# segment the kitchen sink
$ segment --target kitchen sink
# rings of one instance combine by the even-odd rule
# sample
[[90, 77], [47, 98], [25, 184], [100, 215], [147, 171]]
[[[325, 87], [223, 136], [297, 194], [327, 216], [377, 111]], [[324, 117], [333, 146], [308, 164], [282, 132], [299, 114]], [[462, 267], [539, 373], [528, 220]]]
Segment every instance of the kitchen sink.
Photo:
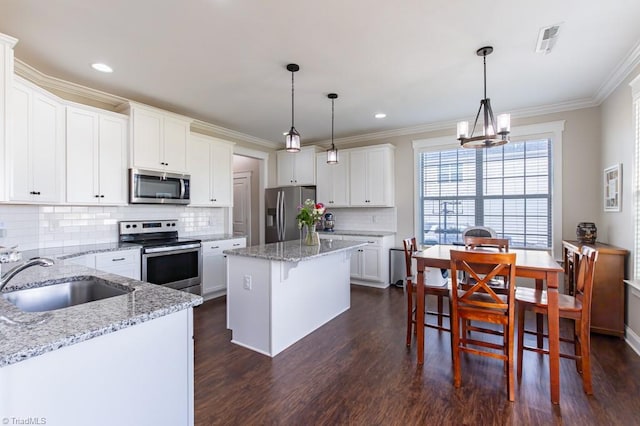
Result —
[[67, 281], [54, 284], [2, 293], [3, 298], [25, 312], [39, 312], [50, 311], [126, 294], [133, 290], [94, 276], [83, 276], [79, 277], [71, 277]]

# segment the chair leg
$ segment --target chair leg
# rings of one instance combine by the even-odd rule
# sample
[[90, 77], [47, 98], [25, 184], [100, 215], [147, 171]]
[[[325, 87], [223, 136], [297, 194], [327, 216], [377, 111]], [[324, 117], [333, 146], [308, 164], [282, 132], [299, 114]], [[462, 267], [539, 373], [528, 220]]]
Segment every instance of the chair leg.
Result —
[[582, 325], [580, 332], [581, 352], [582, 363], [581, 361], [582, 369], [583, 387], [586, 394], [591, 395], [593, 394], [592, 381], [591, 371], [590, 356], [590, 328], [587, 321], [587, 325]]
[[460, 326], [458, 318], [457, 310], [455, 308], [450, 316], [451, 322], [452, 353], [454, 374], [454, 387], [459, 388], [461, 383], [460, 360], [460, 351], [459, 347], [460, 343]]
[[407, 318], [406, 341], [406, 345], [408, 348], [411, 344], [412, 338], [413, 308], [413, 304], [412, 289], [407, 285]]
[[514, 352], [513, 354], [514, 346], [513, 348], [514, 338], [514, 331], [515, 325], [510, 323], [508, 326], [505, 326], [504, 333], [505, 337], [507, 335], [505, 345], [507, 352], [507, 377], [508, 395], [509, 401], [514, 401], [515, 399], [513, 360]]
[[524, 337], [524, 332], [525, 310], [523, 305], [516, 306], [518, 319], [517, 320], [518, 328], [517, 359], [517, 374], [518, 380], [520, 383], [522, 376], [523, 355]]
[[443, 326], [443, 296], [439, 295], [437, 297], [437, 302], [438, 322], [438, 326], [441, 327]]
[[582, 374], [583, 368], [582, 347], [581, 349], [582, 344], [580, 324], [580, 321], [574, 319], [574, 334], [573, 338], [574, 342], [574, 353], [576, 356], [575, 362], [576, 364], [576, 369], [579, 374]]

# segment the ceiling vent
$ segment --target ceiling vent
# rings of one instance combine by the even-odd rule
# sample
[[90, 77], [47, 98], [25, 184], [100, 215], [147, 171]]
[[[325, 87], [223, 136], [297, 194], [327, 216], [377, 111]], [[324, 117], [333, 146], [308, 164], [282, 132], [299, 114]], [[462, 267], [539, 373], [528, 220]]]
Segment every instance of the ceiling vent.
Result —
[[546, 27], [540, 29], [537, 41], [536, 49], [536, 53], [542, 53], [547, 54], [551, 51], [555, 44], [559, 33], [560, 26], [559, 24]]

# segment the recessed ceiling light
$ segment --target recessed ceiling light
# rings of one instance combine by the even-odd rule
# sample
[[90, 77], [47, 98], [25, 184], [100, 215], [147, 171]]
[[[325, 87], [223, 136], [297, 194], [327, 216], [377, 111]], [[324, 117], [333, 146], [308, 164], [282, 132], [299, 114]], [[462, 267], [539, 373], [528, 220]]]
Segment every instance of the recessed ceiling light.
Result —
[[101, 72], [108, 73], [112, 73], [113, 71], [113, 69], [109, 66], [103, 63], [94, 63], [90, 66], [94, 69]]
[[377, 113], [373, 116], [377, 119], [379, 119], [386, 118], [386, 114], [384, 113]]

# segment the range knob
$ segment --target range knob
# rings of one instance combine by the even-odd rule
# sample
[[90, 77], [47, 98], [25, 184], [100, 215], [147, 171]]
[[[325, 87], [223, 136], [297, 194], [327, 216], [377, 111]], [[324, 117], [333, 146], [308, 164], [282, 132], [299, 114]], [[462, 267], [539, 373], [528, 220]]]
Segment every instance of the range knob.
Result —
[[137, 228], [137, 224], [133, 224], [132, 226], [133, 228]]
[[131, 228], [131, 225], [127, 224], [126, 227], [127, 229]]
[[176, 225], [176, 223], [172, 223], [171, 227], [172, 226], [175, 227]]
[[172, 225], [170, 223], [166, 223], [167, 228], [168, 227]]

